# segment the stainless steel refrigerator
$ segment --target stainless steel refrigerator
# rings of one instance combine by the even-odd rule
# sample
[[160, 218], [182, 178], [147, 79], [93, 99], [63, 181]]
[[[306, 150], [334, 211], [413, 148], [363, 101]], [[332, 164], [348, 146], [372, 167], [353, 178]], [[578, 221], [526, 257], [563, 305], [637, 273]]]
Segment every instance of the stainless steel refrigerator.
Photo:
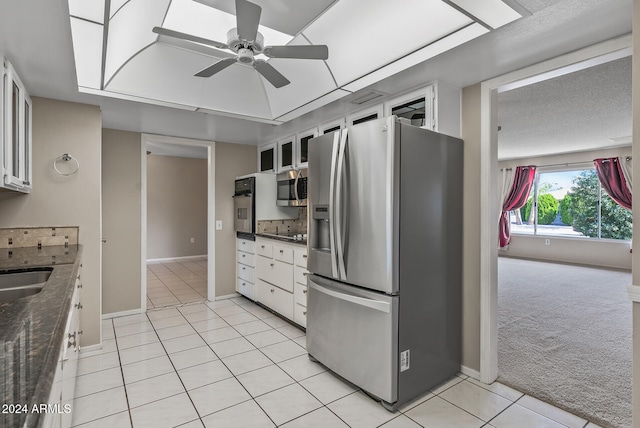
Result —
[[392, 410], [412, 400], [460, 371], [461, 358], [462, 206], [462, 140], [402, 123], [394, 116], [361, 124], [315, 138], [309, 141], [308, 188], [309, 200], [307, 349], [311, 358], [317, 360], [382, 403], [387, 409]]

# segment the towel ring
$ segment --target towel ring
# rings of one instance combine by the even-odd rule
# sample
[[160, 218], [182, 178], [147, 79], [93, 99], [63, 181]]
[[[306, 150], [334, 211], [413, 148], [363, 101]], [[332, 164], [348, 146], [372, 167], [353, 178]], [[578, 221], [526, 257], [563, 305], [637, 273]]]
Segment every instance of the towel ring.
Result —
[[[77, 159], [67, 153], [65, 153], [54, 160], [53, 165], [54, 168], [57, 173], [63, 176], [70, 176], [76, 174], [79, 170], [80, 167], [79, 162]], [[61, 160], [65, 162], [74, 161], [76, 165], [75, 168], [72, 172], [66, 173], [63, 172], [58, 169], [58, 162], [61, 161]]]

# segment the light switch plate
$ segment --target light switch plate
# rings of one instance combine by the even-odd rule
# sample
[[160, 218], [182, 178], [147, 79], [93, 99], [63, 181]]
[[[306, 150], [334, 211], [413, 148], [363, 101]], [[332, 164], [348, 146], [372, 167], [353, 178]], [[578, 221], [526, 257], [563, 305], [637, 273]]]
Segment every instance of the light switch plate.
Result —
[[222, 221], [220, 220], [216, 220], [215, 226], [216, 230], [222, 230]]

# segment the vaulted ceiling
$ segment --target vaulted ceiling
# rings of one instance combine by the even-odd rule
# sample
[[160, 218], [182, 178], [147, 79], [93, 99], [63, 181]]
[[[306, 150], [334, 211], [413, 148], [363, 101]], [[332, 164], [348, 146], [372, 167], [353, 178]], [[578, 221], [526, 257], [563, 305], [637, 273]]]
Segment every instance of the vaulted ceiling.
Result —
[[[253, 4], [242, 0], [68, 0], [79, 91], [190, 110], [226, 115], [271, 123], [280, 124], [352, 93], [408, 67], [412, 66], [520, 18], [521, 14], [500, 0], [412, 0], [392, 1], [350, 0], [317, 0], [300, 7], [300, 0], [256, 0], [256, 4], [262, 7], [259, 30], [267, 45], [307, 46], [326, 45], [330, 54], [326, 60], [268, 58], [256, 51], [255, 60], [245, 63], [238, 61], [208, 78], [193, 75], [222, 60], [236, 57], [229, 49], [219, 48], [227, 43], [227, 32], [236, 26], [235, 8]], [[285, 86], [277, 88], [254, 69], [260, 56], [291, 82]], [[155, 34], [154, 27], [190, 36], [189, 40]], [[200, 38], [213, 41], [216, 47], [196, 42]]]

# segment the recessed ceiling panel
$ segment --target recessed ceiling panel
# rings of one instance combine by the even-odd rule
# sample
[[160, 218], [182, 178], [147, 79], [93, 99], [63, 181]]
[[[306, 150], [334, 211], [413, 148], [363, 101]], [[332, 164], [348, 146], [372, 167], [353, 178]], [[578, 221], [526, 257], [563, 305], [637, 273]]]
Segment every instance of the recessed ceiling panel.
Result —
[[110, 21], [108, 39], [104, 81], [108, 82], [122, 66], [140, 51], [157, 39], [157, 35], [150, 30], [161, 23], [170, 0], [130, 0]]
[[521, 17], [521, 15], [506, 4], [500, 0], [451, 0], [451, 1], [464, 9], [493, 28], [498, 28]]
[[329, 46], [329, 56], [328, 63], [340, 87], [354, 80], [437, 40], [473, 22], [470, 18], [439, 0], [409, 0], [393, 1], [341, 0], [308, 27], [303, 33], [313, 44], [325, 44]]
[[[210, 58], [187, 51], [160, 44], [154, 44], [136, 56], [106, 85], [105, 90], [119, 92], [149, 99], [188, 105], [198, 105], [204, 79], [193, 77], [194, 73], [210, 64]], [[194, 72], [187, 75], [189, 70]]]
[[[282, 59], [273, 58], [268, 62], [283, 74], [291, 83], [281, 88], [276, 88], [265, 81], [266, 96], [269, 100], [274, 117], [278, 117], [336, 89], [337, 87], [325, 62], [320, 60]], [[290, 45], [309, 45], [303, 37], [299, 35]]]
[[[236, 27], [235, 9], [232, 13], [225, 12], [191, 0], [173, 0], [162, 25], [163, 27], [223, 43], [227, 42], [226, 32]], [[260, 25], [259, 32], [263, 35], [266, 42], [271, 45], [279, 45], [288, 43], [292, 39], [292, 35], [285, 34], [267, 27]]]
[[488, 32], [490, 31], [480, 24], [474, 23], [454, 33], [404, 57], [358, 79], [349, 84], [345, 85], [344, 89], [354, 92], [420, 63], [427, 60]]
[[[265, 26], [292, 36], [296, 35], [333, 3], [336, 0], [322, 0], [306, 1], [302, 6], [300, 0], [250, 0], [254, 3], [262, 6], [261, 24]], [[235, 16], [235, 0], [195, 0], [196, 2], [205, 4]], [[272, 42], [268, 42], [273, 45], [277, 43]]]
[[236, 64], [209, 78], [194, 77], [195, 73], [217, 61], [209, 57], [158, 43], [146, 49], [129, 62], [115, 77], [105, 89], [110, 91], [126, 93], [144, 98], [193, 106], [232, 113], [271, 119], [271, 113], [264, 92], [261, 79], [253, 68]]
[[71, 16], [81, 18], [101, 24], [104, 23], [104, 9], [105, 7], [104, 0], [69, 0], [69, 12]]
[[103, 26], [95, 23], [72, 17], [70, 17], [73, 46], [75, 54], [76, 70], [77, 81], [79, 86], [85, 86], [95, 88], [100, 88], [101, 80], [102, 49], [103, 45]]

